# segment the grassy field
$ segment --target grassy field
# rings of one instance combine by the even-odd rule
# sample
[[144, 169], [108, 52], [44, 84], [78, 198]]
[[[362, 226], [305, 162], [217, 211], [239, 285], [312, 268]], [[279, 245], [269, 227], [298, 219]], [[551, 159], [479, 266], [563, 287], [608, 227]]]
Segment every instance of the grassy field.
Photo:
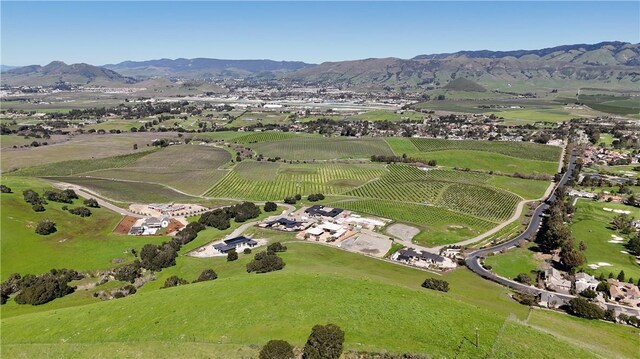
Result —
[[[4, 177], [2, 182], [13, 189], [13, 194], [2, 194], [1, 199], [2, 218], [1, 235], [2, 279], [8, 277], [11, 273], [32, 274], [42, 273], [53, 268], [70, 268], [81, 270], [109, 268], [113, 259], [122, 258], [132, 261], [133, 257], [128, 251], [145, 243], [161, 242], [166, 237], [151, 237], [145, 238], [117, 235], [111, 233], [122, 217], [106, 209], [92, 209], [92, 217], [82, 218], [61, 210], [63, 204], [54, 202], [47, 203], [45, 212], [34, 212], [29, 204], [24, 201], [22, 191], [26, 189], [32, 189], [40, 193], [50, 188], [49, 184], [38, 179], [10, 178]], [[36, 222], [42, 218], [48, 218], [57, 223], [57, 232], [47, 236], [38, 235], [34, 231]], [[81, 205], [81, 200], [76, 200], [70, 207]]]
[[72, 176], [87, 172], [96, 171], [104, 169], [122, 168], [131, 164], [152, 153], [154, 151], [146, 151], [129, 154], [98, 159], [82, 160], [74, 160], [58, 162], [23, 168], [17, 171], [9, 173], [9, 175], [40, 177], [47, 176]]
[[97, 193], [105, 198], [124, 203], [144, 203], [193, 202], [200, 199], [196, 197], [185, 195], [160, 185], [141, 182], [134, 182], [86, 177], [50, 177], [49, 180], [70, 183], [85, 187], [92, 191]]
[[333, 205], [351, 210], [387, 218], [417, 226], [421, 231], [413, 240], [417, 243], [430, 246], [456, 243], [482, 233], [493, 227], [495, 223], [438, 207], [395, 201], [371, 199], [338, 202]]
[[240, 198], [256, 200], [281, 200], [285, 197], [297, 194], [307, 195], [312, 193], [335, 194], [344, 192], [379, 176], [384, 172], [384, 166], [375, 164], [352, 165], [342, 164], [290, 164], [267, 162], [257, 162], [245, 161], [240, 163], [205, 194], [208, 196], [226, 198]]
[[[117, 156], [140, 151], [154, 139], [159, 135], [155, 133], [128, 133], [116, 135], [111, 134], [103, 135], [80, 135], [67, 142], [34, 148], [2, 151], [0, 155], [2, 162], [0, 166], [2, 171], [13, 170], [20, 168], [58, 162], [62, 159], [67, 160], [85, 160]], [[133, 150], [133, 144], [137, 144], [140, 150]], [[164, 136], [171, 137], [170, 132]]]
[[[526, 155], [527, 149], [523, 148], [518, 149], [509, 155], [493, 151], [498, 151], [508, 153], [510, 143], [506, 142], [498, 147], [492, 148], [491, 146], [474, 144], [466, 148], [466, 143], [479, 141], [448, 141], [440, 144], [440, 140], [435, 139], [434, 147], [429, 145], [430, 139], [419, 139], [418, 146], [412, 140], [400, 138], [388, 138], [387, 141], [396, 155], [406, 154], [411, 157], [420, 159], [424, 161], [435, 160], [440, 166], [467, 168], [505, 173], [542, 173], [550, 175], [556, 173], [561, 149], [548, 146], [551, 150], [544, 148], [545, 152], [536, 155], [537, 147], [529, 149], [532, 153]], [[529, 158], [521, 158], [525, 156], [550, 159], [548, 160], [536, 160]], [[555, 160], [550, 160], [554, 152], [558, 154]], [[446, 149], [447, 145], [451, 149]]]
[[204, 192], [223, 177], [227, 171], [217, 169], [230, 160], [231, 156], [227, 151], [213, 147], [196, 145], [171, 146], [144, 157], [121, 168], [89, 172], [84, 174], [95, 177], [121, 179], [163, 184], [191, 194], [198, 195]]
[[534, 252], [532, 252], [530, 248], [534, 247], [534, 244], [529, 244], [525, 247], [521, 248], [514, 248], [504, 253], [486, 257], [485, 264], [492, 266], [492, 271], [499, 275], [513, 280], [518, 274], [523, 273], [529, 274], [532, 278], [536, 277], [530, 273], [537, 270], [542, 262], [543, 261], [534, 259]]
[[245, 144], [248, 144], [264, 142], [270, 142], [290, 139], [302, 136], [294, 133], [280, 132], [257, 132], [243, 135], [233, 139], [234, 142]]
[[611, 235], [625, 236], [609, 228], [609, 225], [616, 213], [604, 211], [603, 208], [619, 209], [631, 211], [631, 217], [640, 218], [640, 209], [620, 204], [613, 203], [595, 202], [581, 199], [577, 201], [575, 215], [571, 225], [571, 230], [577, 241], [584, 241], [587, 247], [585, 254], [588, 264], [604, 262], [612, 265], [601, 267], [595, 270], [584, 268], [588, 272], [597, 274], [602, 273], [608, 275], [610, 271], [617, 275], [620, 270], [624, 270], [627, 278], [632, 277], [636, 279], [640, 278], [640, 266], [635, 261], [633, 255], [620, 252], [626, 250], [623, 244], [608, 243], [613, 239]]
[[538, 122], [559, 122], [571, 120], [573, 118], [580, 117], [560, 109], [517, 109], [513, 110], [503, 110], [492, 112], [497, 116], [504, 119], [505, 124], [522, 125], [522, 124]]
[[[583, 348], [587, 343], [578, 330], [594, 328], [590, 322], [576, 322], [558, 316], [559, 325], [575, 329], [558, 338], [554, 329], [542, 329], [520, 322], [527, 317], [527, 308], [509, 300], [504, 289], [490, 282], [481, 280], [464, 269], [443, 276], [451, 285], [451, 292], [442, 293], [421, 289], [419, 285], [429, 274], [418, 270], [399, 266], [335, 249], [308, 243], [288, 243], [289, 251], [281, 255], [287, 264], [283, 271], [263, 275], [247, 274], [243, 267], [251, 257], [241, 255], [237, 262], [226, 262], [225, 258], [203, 259], [179, 257], [177, 265], [162, 271], [157, 281], [149, 283], [136, 294], [127, 298], [66, 308], [53, 308], [53, 302], [39, 307], [38, 312], [24, 315], [3, 316], [2, 354], [33, 357], [45, 353], [59, 353], [66, 358], [73, 353], [79, 356], [101, 355], [113, 348], [124, 355], [135, 349], [138, 357], [171, 357], [176, 355], [194, 357], [251, 357], [258, 346], [273, 338], [285, 339], [298, 346], [302, 346], [312, 326], [318, 323], [334, 322], [346, 331], [346, 349], [398, 352], [420, 352], [436, 357], [494, 357], [517, 356], [536, 345], [541, 358], [562, 355], [588, 357], [590, 351]], [[598, 322], [599, 343], [610, 343], [603, 349], [617, 357], [628, 357], [636, 330]], [[203, 268], [214, 268], [219, 275], [219, 280], [160, 290], [156, 289], [167, 276], [176, 274], [191, 281]], [[476, 327], [480, 334], [480, 346], [477, 351], [473, 343]], [[246, 305], [237, 307], [239, 296]], [[516, 340], [519, 345], [507, 345]], [[215, 321], [207, 313], [215, 314]], [[134, 312], [136, 320], [129, 319]]]
[[252, 149], [266, 157], [278, 157], [290, 160], [320, 160], [343, 159], [354, 158], [359, 159], [363, 158], [368, 159], [373, 155], [392, 155], [394, 154], [382, 138], [363, 138], [359, 139], [351, 138], [321, 138], [298, 138], [280, 141], [260, 143], [251, 146]]

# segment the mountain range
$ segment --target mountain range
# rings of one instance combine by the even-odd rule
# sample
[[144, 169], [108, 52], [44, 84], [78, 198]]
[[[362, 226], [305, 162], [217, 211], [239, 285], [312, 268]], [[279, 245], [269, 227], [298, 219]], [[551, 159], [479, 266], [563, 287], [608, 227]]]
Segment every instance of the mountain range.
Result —
[[478, 89], [504, 89], [517, 85], [521, 88], [567, 88], [585, 86], [605, 86], [609, 88], [637, 89], [640, 79], [640, 45], [622, 42], [603, 42], [596, 44], [566, 45], [536, 50], [496, 51], [482, 50], [440, 54], [420, 55], [411, 59], [389, 58], [377, 58], [323, 63], [318, 65], [295, 61], [251, 60], [226, 60], [202, 58], [188, 59], [164, 59], [145, 61], [129, 61], [101, 66], [82, 64], [69, 65], [56, 61], [44, 66], [35, 65], [11, 69], [3, 72], [1, 84], [14, 85], [48, 85], [61, 81], [80, 84], [105, 85], [124, 85], [152, 77], [190, 79], [235, 78], [273, 78], [326, 85], [368, 88], [397, 87], [420, 88], [440, 88], [459, 77], [482, 84]]

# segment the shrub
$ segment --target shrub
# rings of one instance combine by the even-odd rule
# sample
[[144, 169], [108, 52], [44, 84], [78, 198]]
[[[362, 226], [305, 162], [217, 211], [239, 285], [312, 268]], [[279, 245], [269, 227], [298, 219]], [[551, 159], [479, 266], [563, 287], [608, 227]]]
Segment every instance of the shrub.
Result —
[[284, 199], [284, 203], [292, 205], [297, 203], [297, 200], [293, 197], [287, 197], [285, 198]]
[[433, 278], [428, 278], [423, 282], [422, 287], [429, 289], [445, 292], [449, 292], [449, 283], [446, 281]]
[[268, 245], [267, 250], [273, 252], [285, 252], [287, 249], [287, 247], [283, 245], [279, 242], [275, 242]]
[[87, 217], [91, 216], [92, 212], [86, 207], [76, 207], [69, 210], [69, 213], [80, 216], [81, 217]]
[[256, 254], [254, 258], [251, 262], [247, 264], [247, 272], [265, 273], [283, 269], [285, 265], [284, 261], [278, 256], [275, 253], [262, 251]]
[[515, 277], [515, 281], [516, 281], [523, 284], [530, 285], [532, 280], [530, 276], [526, 273], [520, 273]]
[[40, 203], [39, 203], [32, 205], [32, 209], [36, 212], [41, 212], [45, 211], [45, 207]]
[[67, 285], [72, 280], [83, 278], [76, 271], [64, 269], [60, 270], [53, 269], [49, 272], [39, 276], [27, 275], [20, 280], [19, 287], [20, 291], [15, 298], [16, 303], [23, 304], [40, 305], [74, 292], [75, 288]]
[[194, 283], [198, 282], [209, 281], [217, 279], [218, 277], [216, 273], [213, 269], [205, 269], [194, 282]]
[[96, 199], [90, 198], [89, 199], [85, 199], [83, 203], [84, 203], [85, 206], [93, 208], [98, 208], [100, 207]]
[[114, 272], [114, 278], [120, 281], [134, 283], [136, 278], [140, 277], [142, 270], [141, 272], [142, 264], [137, 260], [132, 263], [124, 265], [115, 269]]
[[293, 359], [295, 356], [293, 351], [293, 347], [286, 341], [282, 340], [269, 340], [262, 348], [259, 354], [259, 359]]
[[317, 193], [319, 194], [312, 194], [307, 197], [307, 200], [311, 202], [315, 202], [317, 201], [324, 200], [325, 198], [325, 196], [321, 193]]
[[245, 248], [243, 251], [244, 254], [251, 254], [252, 252], [251, 248]]
[[189, 284], [188, 283], [185, 279], [183, 279], [178, 277], [174, 275], [166, 279], [165, 283], [164, 284], [161, 288], [166, 288]]
[[533, 293], [522, 292], [518, 292], [513, 295], [513, 298], [521, 304], [529, 306], [533, 306], [537, 304], [538, 303], [537, 298]]
[[569, 300], [569, 312], [574, 315], [580, 317], [588, 319], [603, 319], [605, 315], [604, 310], [597, 305], [588, 301], [588, 300], [578, 297]]
[[303, 349], [303, 359], [338, 359], [342, 354], [344, 339], [344, 333], [337, 325], [329, 324], [325, 326], [321, 325], [315, 325]]
[[238, 253], [233, 249], [227, 253], [227, 261], [234, 261], [238, 259]]
[[302, 197], [301, 194], [297, 194], [293, 197], [298, 201], [299, 199], [300, 201]]
[[47, 218], [43, 218], [38, 221], [35, 231], [38, 234], [43, 235], [47, 235], [56, 232], [57, 230], [55, 222]]
[[266, 202], [264, 206], [264, 211], [267, 212], [272, 212], [277, 210], [277, 204], [273, 202]]
[[143, 268], [154, 271], [159, 271], [162, 269], [175, 265], [175, 259], [177, 256], [177, 252], [172, 246], [167, 243], [164, 243], [159, 246], [152, 244], [146, 244], [140, 252], [141, 264]]
[[3, 184], [1, 185], [0, 186], [0, 193], [12, 193], [12, 189], [9, 187]]
[[588, 299], [593, 299], [597, 297], [597, 292], [591, 289], [588, 288], [579, 293], [580, 297], [581, 296]]

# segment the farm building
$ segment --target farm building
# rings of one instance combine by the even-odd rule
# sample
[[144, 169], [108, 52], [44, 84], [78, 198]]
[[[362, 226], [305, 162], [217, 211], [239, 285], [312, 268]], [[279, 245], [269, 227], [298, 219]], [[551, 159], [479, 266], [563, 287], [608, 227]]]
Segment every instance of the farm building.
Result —
[[299, 231], [304, 229], [308, 227], [310, 223], [291, 220], [283, 217], [270, 221], [258, 225], [263, 228], [271, 228], [280, 230], [285, 231]]
[[170, 223], [170, 217], [148, 217], [150, 218], [142, 219], [138, 220], [135, 224], [129, 231], [129, 235], [155, 235], [159, 229], [168, 227]]
[[258, 243], [252, 239], [242, 236], [225, 240], [221, 243], [212, 246], [214, 249], [221, 253], [227, 253], [234, 249], [238, 252], [242, 251], [247, 248], [251, 248], [255, 247]]
[[427, 252], [418, 252], [413, 249], [409, 248], [405, 248], [400, 250], [393, 254], [391, 258], [392, 260], [405, 263], [422, 267], [433, 265], [442, 268], [454, 268], [456, 265], [451, 259], [443, 257], [439, 255]]
[[335, 208], [325, 207], [321, 205], [313, 205], [304, 211], [311, 216], [320, 217], [325, 217], [334, 218], [341, 214], [344, 210], [340, 208]]
[[143, 223], [142, 227], [153, 228], [164, 228], [168, 227], [170, 220], [168, 217], [160, 217], [162, 218], [155, 217], [151, 217], [147, 219]]

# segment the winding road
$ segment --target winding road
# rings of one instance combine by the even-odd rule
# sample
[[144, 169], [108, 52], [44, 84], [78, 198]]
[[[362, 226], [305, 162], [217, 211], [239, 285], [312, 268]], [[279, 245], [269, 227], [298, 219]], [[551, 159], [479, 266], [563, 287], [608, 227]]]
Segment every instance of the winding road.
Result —
[[[529, 224], [525, 231], [518, 236], [508, 241], [489, 248], [478, 250], [468, 254], [465, 258], [465, 263], [470, 270], [484, 278], [492, 281], [517, 291], [533, 293], [537, 295], [544, 293], [552, 294], [556, 297], [568, 301], [576, 296], [554, 292], [523, 284], [500, 276], [484, 268], [480, 263], [483, 258], [490, 254], [514, 248], [522, 240], [527, 239], [537, 233], [540, 228], [544, 213], [556, 199], [556, 191], [554, 190], [548, 198], [536, 208]], [[563, 187], [573, 175], [576, 165], [577, 154], [572, 151], [567, 170], [555, 188]], [[640, 315], [640, 310], [629, 307], [611, 303], [605, 303], [607, 308], [637, 316]]]

